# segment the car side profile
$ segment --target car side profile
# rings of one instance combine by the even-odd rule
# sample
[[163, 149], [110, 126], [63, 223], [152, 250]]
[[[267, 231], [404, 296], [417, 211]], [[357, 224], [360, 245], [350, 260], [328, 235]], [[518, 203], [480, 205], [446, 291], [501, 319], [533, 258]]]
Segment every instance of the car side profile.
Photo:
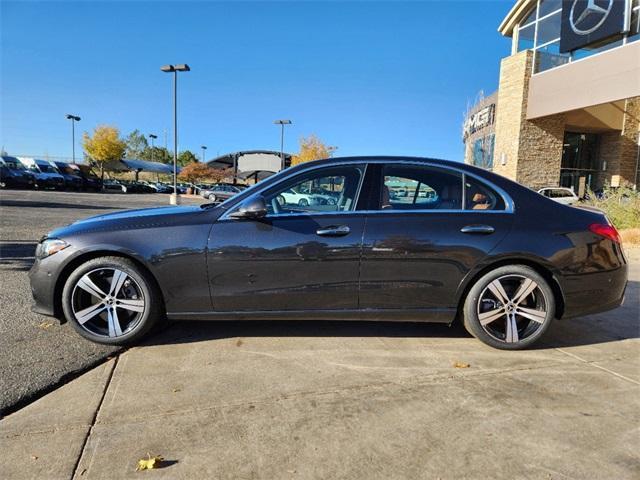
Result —
[[[525, 349], [540, 339], [553, 321], [613, 309], [622, 303], [627, 281], [627, 262], [617, 232], [601, 211], [564, 206], [496, 174], [457, 162], [407, 157], [348, 157], [316, 161], [289, 168], [241, 192], [221, 204], [144, 209], [99, 215], [49, 232], [39, 244], [30, 277], [36, 312], [68, 320], [83, 337], [104, 344], [127, 344], [143, 338], [161, 319], [236, 320], [268, 320], [289, 319], [436, 322], [450, 324], [459, 318], [470, 333], [493, 348]], [[336, 202], [302, 204], [282, 202], [283, 191], [329, 191]]]

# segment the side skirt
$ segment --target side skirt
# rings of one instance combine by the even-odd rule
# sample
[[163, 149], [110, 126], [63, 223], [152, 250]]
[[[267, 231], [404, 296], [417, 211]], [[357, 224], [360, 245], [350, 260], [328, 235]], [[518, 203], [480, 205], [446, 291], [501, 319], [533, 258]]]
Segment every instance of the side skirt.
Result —
[[346, 321], [384, 321], [438, 323], [452, 323], [456, 315], [456, 308], [442, 308], [438, 309], [377, 309], [325, 310], [313, 310], [309, 311], [301, 310], [267, 311], [183, 312], [168, 312], [167, 317], [172, 320], [313, 320]]

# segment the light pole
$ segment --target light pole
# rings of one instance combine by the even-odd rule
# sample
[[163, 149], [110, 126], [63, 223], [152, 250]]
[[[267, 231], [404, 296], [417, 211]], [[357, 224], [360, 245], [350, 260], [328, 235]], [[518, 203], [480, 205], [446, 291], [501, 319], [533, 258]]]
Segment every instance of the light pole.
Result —
[[153, 163], [154, 159], [154, 140], [158, 139], [157, 135], [153, 134], [150, 134], [148, 135], [151, 140], [151, 160]]
[[71, 114], [67, 114], [66, 117], [67, 119], [71, 120], [72, 128], [72, 163], [76, 164], [75, 163], [75, 122], [81, 120], [80, 116], [76, 116]]
[[281, 147], [280, 151], [281, 161], [281, 170], [285, 169], [284, 146], [284, 129], [285, 125], [289, 125], [292, 124], [291, 120], [276, 120], [275, 119], [274, 124], [281, 125]]
[[190, 71], [190, 67], [186, 64], [178, 64], [176, 65], [166, 65], [161, 67], [161, 71], [174, 74], [173, 90], [174, 118], [174, 141], [173, 164], [173, 185], [174, 189], [170, 199], [171, 204], [179, 204], [179, 198], [177, 188], [177, 148], [178, 143], [177, 138], [177, 73]]
[[205, 156], [205, 152], [207, 148], [208, 147], [203, 145], [201, 146], [202, 152], [202, 162], [205, 163], [206, 161]]

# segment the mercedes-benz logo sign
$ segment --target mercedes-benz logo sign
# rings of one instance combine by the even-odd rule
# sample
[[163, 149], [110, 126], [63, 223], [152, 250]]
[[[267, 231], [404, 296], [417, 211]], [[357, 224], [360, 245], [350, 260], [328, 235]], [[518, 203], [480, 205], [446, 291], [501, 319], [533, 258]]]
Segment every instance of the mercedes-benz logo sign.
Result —
[[[572, 30], [578, 35], [587, 35], [594, 32], [604, 23], [611, 11], [614, 0], [600, 0], [600, 4], [596, 4], [596, 0], [586, 0], [586, 7], [583, 6], [585, 0], [574, 0], [570, 11], [569, 20]], [[602, 6], [606, 3], [606, 7]]]

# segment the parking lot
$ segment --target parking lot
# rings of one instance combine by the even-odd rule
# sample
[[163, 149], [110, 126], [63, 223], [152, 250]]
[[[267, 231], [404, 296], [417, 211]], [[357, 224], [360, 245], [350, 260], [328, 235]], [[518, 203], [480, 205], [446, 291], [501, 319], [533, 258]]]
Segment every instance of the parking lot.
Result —
[[[114, 353], [116, 349], [96, 345], [78, 338], [67, 325], [60, 326], [56, 320], [36, 315], [29, 311], [31, 300], [27, 273], [32, 264], [36, 245], [43, 234], [55, 227], [67, 224], [81, 218], [125, 208], [139, 208], [168, 205], [169, 195], [71, 193], [65, 192], [18, 190], [2, 190], [0, 194], [1, 211], [0, 220], [0, 325], [0, 412], [10, 409], [30, 399], [39, 392], [46, 391], [77, 371], [82, 371]], [[198, 200], [183, 199], [184, 203], [202, 203]]]
[[[626, 304], [612, 312], [555, 323], [537, 349], [519, 352], [501, 352], [482, 345], [457, 326], [415, 324], [315, 322], [176, 323], [141, 346], [122, 352], [83, 341], [70, 327], [31, 313], [27, 274], [38, 238], [50, 228], [84, 217], [118, 209], [166, 205], [168, 196], [2, 191], [1, 195], [0, 404], [7, 413], [32, 403], [4, 420], [2, 444], [12, 459], [8, 476], [18, 476], [23, 462], [32, 462], [32, 475], [70, 477], [86, 471], [91, 478], [128, 477], [136, 457], [152, 450], [174, 462], [163, 474], [173, 478], [193, 478], [204, 473], [213, 478], [335, 478], [455, 478], [466, 477], [537, 478], [633, 478], [640, 464], [637, 448], [640, 399], [640, 297], [640, 252], [634, 249]], [[34, 399], [87, 370], [85, 374], [32, 404]], [[108, 357], [118, 358], [91, 369]], [[44, 460], [56, 458], [54, 466]]]

